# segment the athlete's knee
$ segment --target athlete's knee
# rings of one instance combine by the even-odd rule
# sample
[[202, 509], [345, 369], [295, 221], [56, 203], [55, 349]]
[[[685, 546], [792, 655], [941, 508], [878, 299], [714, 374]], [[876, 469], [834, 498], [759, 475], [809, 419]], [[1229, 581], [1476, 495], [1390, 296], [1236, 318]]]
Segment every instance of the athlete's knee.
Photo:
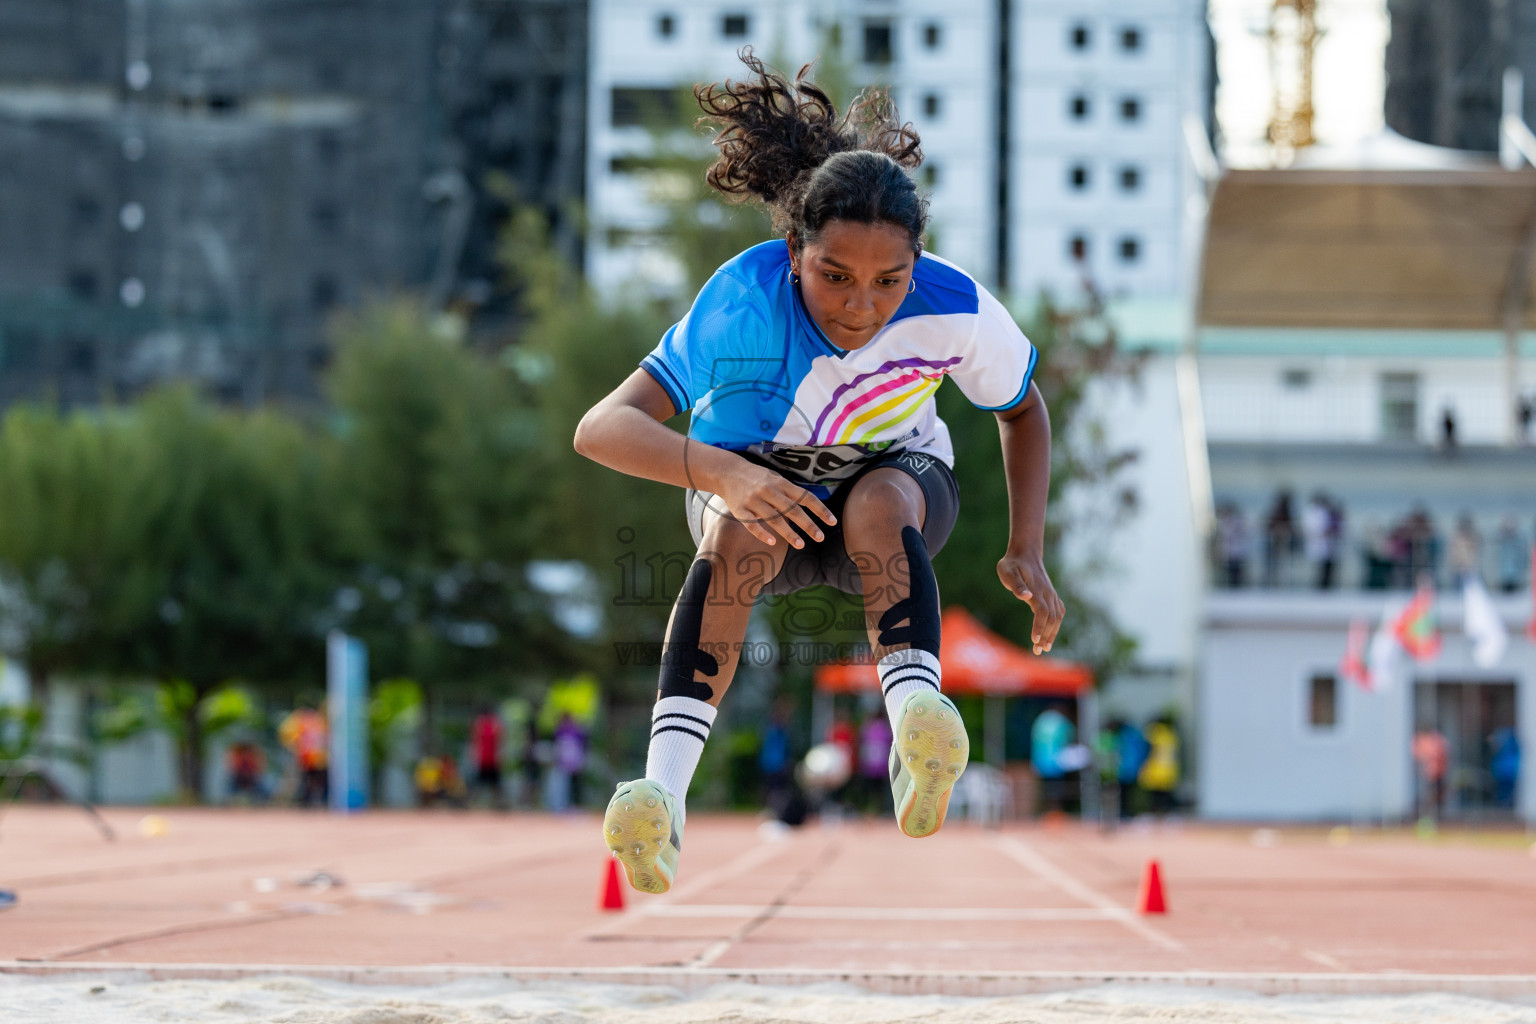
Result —
[[898, 538], [902, 527], [909, 525], [921, 526], [923, 510], [923, 496], [915, 481], [904, 474], [882, 470], [870, 474], [855, 484], [846, 501], [843, 514], [850, 530], [888, 532], [893, 542]]
[[782, 542], [770, 546], [752, 534], [741, 522], [726, 516], [716, 516], [704, 529], [698, 557], [710, 559], [718, 585], [734, 593], [744, 588], [761, 588], [776, 575], [787, 553], [788, 545]]

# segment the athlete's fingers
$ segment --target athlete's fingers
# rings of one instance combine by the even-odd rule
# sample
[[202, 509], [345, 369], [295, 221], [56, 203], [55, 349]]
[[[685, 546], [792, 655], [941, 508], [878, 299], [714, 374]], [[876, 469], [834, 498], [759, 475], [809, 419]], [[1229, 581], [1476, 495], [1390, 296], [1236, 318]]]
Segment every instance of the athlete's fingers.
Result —
[[765, 499], [765, 506], [759, 520], [769, 529], [786, 540], [791, 546], [798, 549], [804, 547], [804, 540], [791, 524], [790, 517], [799, 507], [792, 502], [788, 502], [786, 507], [775, 503], [785, 499], [776, 495]]
[[799, 494], [796, 503], [808, 509], [828, 525], [836, 525], [836, 517], [822, 501], [807, 490]]
[[802, 505], [797, 502], [784, 509], [783, 513], [786, 518], [799, 526], [807, 536], [818, 542], [825, 540], [825, 534]]

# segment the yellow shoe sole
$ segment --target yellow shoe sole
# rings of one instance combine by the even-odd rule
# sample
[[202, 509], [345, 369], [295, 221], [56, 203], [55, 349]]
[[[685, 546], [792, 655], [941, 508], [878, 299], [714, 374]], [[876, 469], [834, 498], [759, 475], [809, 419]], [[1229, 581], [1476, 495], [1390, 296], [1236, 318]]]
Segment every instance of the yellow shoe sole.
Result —
[[606, 812], [603, 824], [604, 837], [610, 850], [622, 865], [630, 885], [637, 890], [660, 895], [670, 890], [674, 880], [678, 856], [678, 838], [672, 826], [672, 816], [669, 798], [658, 784], [646, 779], [620, 785]]
[[937, 692], [922, 692], [911, 697], [904, 706], [900, 727], [895, 738], [895, 748], [902, 768], [910, 778], [910, 783], [896, 810], [898, 826], [905, 835], [915, 838], [931, 837], [943, 825], [953, 788], [968, 764], [969, 739], [957, 709]]

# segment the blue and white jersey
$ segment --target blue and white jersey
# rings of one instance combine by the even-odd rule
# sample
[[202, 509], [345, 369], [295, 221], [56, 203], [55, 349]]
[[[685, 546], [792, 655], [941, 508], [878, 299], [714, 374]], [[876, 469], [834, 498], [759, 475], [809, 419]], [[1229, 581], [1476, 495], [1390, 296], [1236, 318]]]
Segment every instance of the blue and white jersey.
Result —
[[869, 458], [900, 449], [923, 452], [954, 466], [950, 435], [935, 409], [934, 394], [945, 377], [952, 377], [972, 404], [984, 410], [1007, 410], [1025, 398], [1038, 353], [1000, 303], [965, 272], [927, 252], [915, 263], [914, 287], [889, 323], [861, 348], [846, 351], [832, 344], [811, 318], [791, 278], [787, 245], [778, 239], [755, 246], [722, 266], [705, 285], [687, 314], [640, 364], [667, 390], [678, 412], [692, 409], [691, 436], [707, 444], [756, 455], [824, 498]]

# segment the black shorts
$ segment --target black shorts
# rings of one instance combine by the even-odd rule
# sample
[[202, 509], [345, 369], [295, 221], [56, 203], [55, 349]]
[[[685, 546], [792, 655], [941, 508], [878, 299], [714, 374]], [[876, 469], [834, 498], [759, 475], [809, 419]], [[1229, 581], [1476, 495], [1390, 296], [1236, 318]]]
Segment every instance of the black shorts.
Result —
[[[808, 540], [803, 548], [791, 548], [779, 573], [761, 590], [763, 595], [785, 595], [810, 586], [826, 584], [850, 594], [863, 594], [861, 577], [845, 546], [842, 527], [842, 509], [855, 483], [871, 470], [884, 467], [898, 469], [912, 477], [922, 489], [926, 503], [925, 518], [921, 532], [930, 556], [943, 548], [956, 522], [959, 504], [958, 488], [952, 469], [937, 457], [926, 453], [901, 451], [875, 458], [839, 486], [825, 503], [839, 521], [831, 527], [821, 524], [825, 539], [819, 542]], [[714, 495], [688, 488], [685, 497], [688, 525], [695, 544], [701, 543], [707, 516], [718, 514], [721, 503], [705, 507]]]

